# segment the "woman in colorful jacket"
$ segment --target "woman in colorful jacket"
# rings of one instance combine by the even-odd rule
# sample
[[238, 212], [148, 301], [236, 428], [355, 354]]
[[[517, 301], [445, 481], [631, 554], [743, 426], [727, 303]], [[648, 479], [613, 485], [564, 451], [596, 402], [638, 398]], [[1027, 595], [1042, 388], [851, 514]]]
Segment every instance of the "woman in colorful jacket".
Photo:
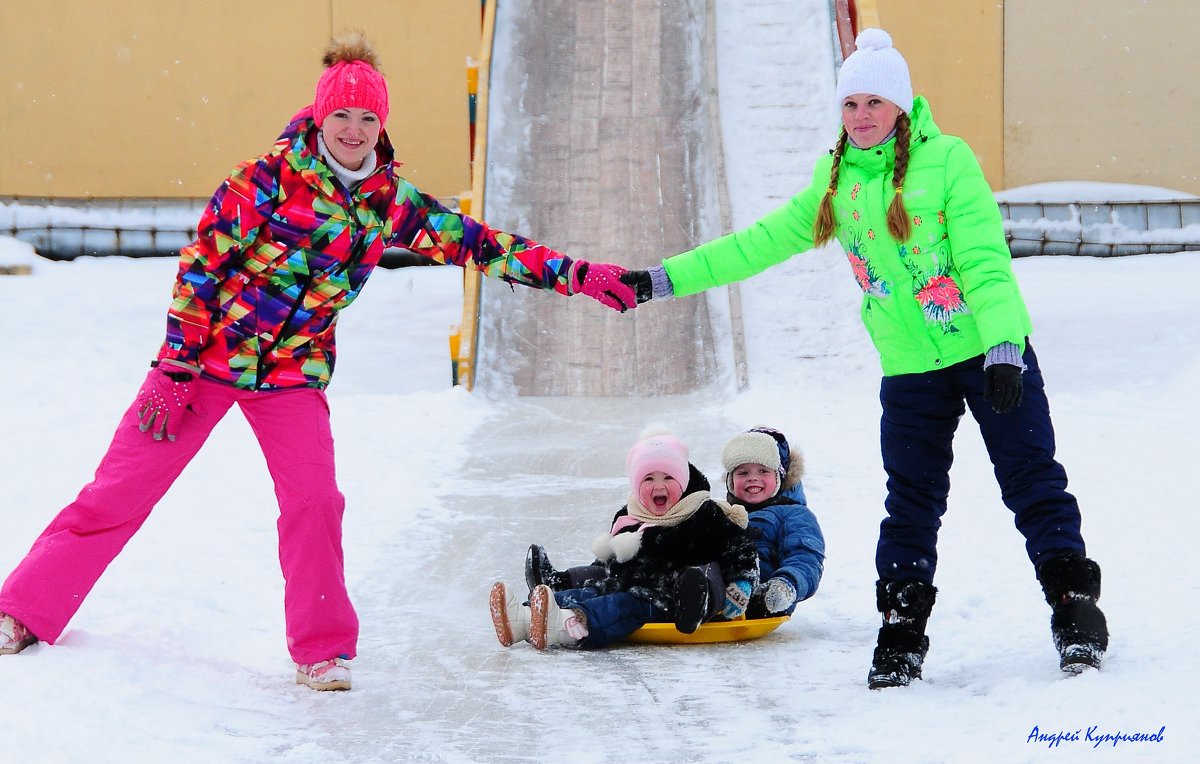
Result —
[[884, 617], [867, 683], [873, 688], [905, 685], [920, 677], [929, 642], [924, 630], [935, 598], [936, 537], [947, 502], [954, 430], [967, 407], [978, 423], [1007, 506], [1011, 509], [1052, 612], [1051, 629], [1063, 671], [1076, 672], [1100, 665], [1109, 638], [1105, 618], [1095, 603], [1100, 593], [1100, 568], [1086, 554], [1077, 502], [1066, 490], [1066, 472], [1055, 459], [1055, 442], [1041, 371], [1029, 340], [1031, 322], [1013, 273], [998, 207], [969, 145], [938, 130], [925, 98], [913, 96], [907, 64], [885, 31], [871, 28], [858, 35], [857, 50], [844, 61], [836, 87], [844, 125], [834, 150], [817, 163], [812, 184], [782, 207], [747, 228], [668, 259], [660, 266], [621, 277], [637, 288], [639, 301], [687, 295], [746, 278], [836, 237], [863, 292], [861, 316], [881, 358], [881, 444], [888, 491], [877, 549], [877, 607]]
[[384, 127], [389, 113], [388, 90], [370, 43], [359, 35], [347, 35], [330, 42], [313, 104], [295, 116], [270, 151], [239, 166], [216, 192], [199, 223], [197, 241], [182, 250], [164, 342], [136, 399], [126, 412], [93, 481], [50, 524], [0, 589], [0, 654], [12, 654], [39, 640], [54, 643], [102, 573], [235, 403], [253, 428], [275, 483], [279, 506], [280, 561], [284, 575], [287, 644], [297, 667], [296, 681], [318, 690], [350, 689], [348, 660], [355, 656], [359, 622], [346, 591], [341, 540], [344, 499], [336, 484], [330, 419], [325, 392], [335, 365], [334, 332], [339, 311], [353, 303], [388, 246], [396, 246], [513, 283], [568, 295], [582, 292], [617, 310], [635, 306], [633, 290], [616, 280], [621, 267], [577, 261], [526, 238], [496, 230], [447, 209], [400, 177]]

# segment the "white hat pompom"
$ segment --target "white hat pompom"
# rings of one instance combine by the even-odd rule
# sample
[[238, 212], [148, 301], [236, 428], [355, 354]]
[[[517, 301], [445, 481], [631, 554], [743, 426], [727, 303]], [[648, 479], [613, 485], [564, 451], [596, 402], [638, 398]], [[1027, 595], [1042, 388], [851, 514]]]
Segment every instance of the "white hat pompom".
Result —
[[861, 93], [881, 96], [893, 102], [906, 113], [911, 113], [913, 105], [913, 95], [910, 75], [907, 63], [899, 51], [894, 48], [891, 35], [882, 29], [868, 28], [859, 33], [856, 39], [856, 50], [847, 57], [839, 69], [836, 95], [839, 105], [848, 96]]
[[856, 50], [868, 49], [877, 50], [893, 47], [893, 42], [891, 37], [886, 31], [876, 28], [869, 28], [860, 32], [855, 39]]

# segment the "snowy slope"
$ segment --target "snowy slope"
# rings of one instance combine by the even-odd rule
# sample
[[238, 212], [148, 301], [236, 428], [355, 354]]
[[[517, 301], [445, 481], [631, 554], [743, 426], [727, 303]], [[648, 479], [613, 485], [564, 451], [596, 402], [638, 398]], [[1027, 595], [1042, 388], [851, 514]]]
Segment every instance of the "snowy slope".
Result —
[[[448, 388], [447, 326], [458, 319], [459, 271], [445, 267], [381, 272], [340, 324], [338, 373], [330, 394], [346, 513], [347, 576], [364, 625], [353, 692], [326, 696], [292, 685], [283, 632], [272, 488], [251, 433], [233, 412], [93, 592], [59, 644], [0, 659], [0, 749], [15, 762], [621, 762], [633, 760], [719, 762], [1192, 761], [1200, 743], [1194, 723], [1200, 708], [1181, 657], [1200, 626], [1191, 557], [1200, 528], [1188, 466], [1200, 422], [1193, 401], [1200, 360], [1193, 293], [1200, 274], [1197, 255], [1021, 260], [1015, 265], [1034, 319], [1063, 459], [1082, 505], [1090, 553], [1105, 567], [1103, 600], [1114, 635], [1105, 671], [1072, 678], [1058, 672], [1044, 603], [970, 420], [960, 428], [925, 681], [905, 690], [871, 694], [864, 682], [878, 616], [873, 610], [873, 551], [884, 491], [878, 451], [878, 363], [856, 319], [857, 291], [838, 251], [799, 256], [745, 287], [752, 388], [738, 396], [716, 391], [673, 399], [489, 399]], [[765, 422], [781, 427], [806, 456], [808, 497], [826, 532], [829, 554], [823, 587], [782, 629], [756, 642], [708, 647], [624, 646], [591, 654], [498, 646], [483, 605], [493, 579], [519, 581], [525, 546], [540, 541], [563, 563], [585, 560], [590, 540], [624, 499], [623, 452], [649, 420], [667, 422], [692, 448], [692, 459], [715, 478], [723, 441], [742, 428]], [[87, 481], [160, 340], [174, 262], [114, 259], [36, 264], [33, 276], [0, 277], [6, 374], [0, 375], [0, 575], [12, 568], [51, 517]], [[723, 57], [751, 55], [725, 46], [771, 36], [758, 55], [783, 55], [827, 2], [757, 2], [731, 17], [732, 0], [720, 0]], [[736, 220], [743, 223], [782, 200], [787, 178], [761, 182], [733, 135], [724, 116]], [[781, 131], [830, 118], [817, 106], [772, 122], [763, 103], [796, 103], [806, 95], [766, 89], [758, 102], [723, 68], [722, 94]], [[1030, 734], [1085, 733], [1166, 732], [1162, 743], [1035, 743]], [[829, 136], [789, 137], [797, 189]], [[0, 238], [0, 261], [18, 245]]]

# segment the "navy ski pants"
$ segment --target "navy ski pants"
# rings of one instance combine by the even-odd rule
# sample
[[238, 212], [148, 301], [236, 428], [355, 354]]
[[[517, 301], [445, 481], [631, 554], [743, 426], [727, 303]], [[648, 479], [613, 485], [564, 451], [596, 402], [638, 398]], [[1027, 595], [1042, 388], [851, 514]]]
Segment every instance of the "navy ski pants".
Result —
[[881, 451], [887, 478], [886, 518], [882, 521], [876, 556], [877, 570], [881, 579], [933, 582], [937, 561], [936, 542], [949, 491], [949, 472], [953, 460], [952, 443], [957, 424], [968, 406], [977, 422], [992, 463], [1004, 503], [1014, 513], [1015, 525], [1025, 538], [1028, 557], [1034, 564], [1070, 552], [1085, 555], [1077, 501], [1067, 490], [1066, 470], [1055, 459], [1055, 440], [1043, 379], [1034, 351], [1028, 343], [1023, 358], [1027, 368], [1023, 375], [1024, 396], [1021, 405], [1001, 415], [981, 396], [985, 385], [982, 356], [946, 368], [923, 373], [884, 377], [881, 384]]

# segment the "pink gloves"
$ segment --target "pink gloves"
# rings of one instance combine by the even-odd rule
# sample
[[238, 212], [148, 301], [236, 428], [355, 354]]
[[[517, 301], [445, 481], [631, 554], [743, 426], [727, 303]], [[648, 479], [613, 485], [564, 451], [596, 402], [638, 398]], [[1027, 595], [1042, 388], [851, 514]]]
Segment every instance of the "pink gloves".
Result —
[[569, 293], [573, 295], [579, 293], [584, 294], [615, 310], [622, 312], [637, 306], [637, 297], [634, 288], [620, 280], [620, 276], [627, 273], [626, 269], [616, 265], [603, 263], [590, 263], [584, 260], [578, 260], [573, 263], [569, 278]]
[[192, 385], [201, 370], [178, 362], [163, 360], [155, 367], [138, 393], [137, 400], [141, 407], [138, 411], [140, 432], [150, 431], [154, 440], [162, 440], [165, 434], [168, 441], [176, 441], [179, 423], [193, 395]]

